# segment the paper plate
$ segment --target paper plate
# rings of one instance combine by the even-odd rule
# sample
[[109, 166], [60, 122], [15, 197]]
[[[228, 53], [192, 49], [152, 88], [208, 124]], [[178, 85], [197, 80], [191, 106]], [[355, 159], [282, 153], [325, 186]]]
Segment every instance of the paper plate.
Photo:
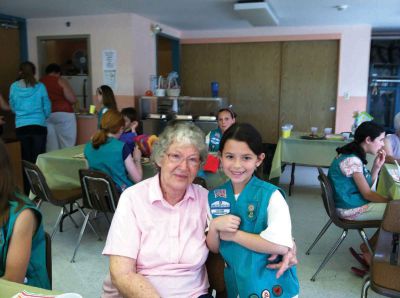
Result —
[[80, 294], [74, 293], [63, 293], [65, 294], [57, 295], [56, 298], [83, 298]]

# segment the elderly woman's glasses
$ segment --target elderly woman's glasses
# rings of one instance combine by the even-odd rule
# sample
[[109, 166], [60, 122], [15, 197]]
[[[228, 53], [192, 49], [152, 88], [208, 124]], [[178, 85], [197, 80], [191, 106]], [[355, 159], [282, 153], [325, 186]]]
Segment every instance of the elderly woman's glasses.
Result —
[[197, 156], [193, 156], [185, 158], [181, 154], [175, 153], [168, 153], [167, 156], [169, 161], [175, 164], [179, 164], [183, 161], [186, 160], [190, 167], [191, 166], [198, 166], [200, 163], [200, 158]]

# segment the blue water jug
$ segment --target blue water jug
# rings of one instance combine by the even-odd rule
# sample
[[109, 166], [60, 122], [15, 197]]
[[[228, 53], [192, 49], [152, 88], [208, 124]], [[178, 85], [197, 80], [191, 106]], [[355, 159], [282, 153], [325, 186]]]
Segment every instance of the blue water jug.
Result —
[[219, 86], [218, 82], [214, 81], [212, 82], [211, 83], [211, 91], [212, 97], [218, 97], [219, 90]]

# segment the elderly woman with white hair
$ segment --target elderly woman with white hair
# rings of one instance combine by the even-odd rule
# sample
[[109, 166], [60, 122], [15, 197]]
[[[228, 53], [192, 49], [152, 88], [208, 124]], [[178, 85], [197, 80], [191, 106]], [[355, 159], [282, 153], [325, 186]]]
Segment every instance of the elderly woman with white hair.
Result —
[[205, 238], [205, 229], [207, 225], [207, 190], [200, 186], [192, 183], [207, 153], [204, 134], [199, 128], [192, 124], [177, 123], [167, 127], [154, 145], [151, 158], [159, 170], [157, 175], [141, 182], [129, 188], [122, 193], [111, 226], [103, 253], [110, 258], [110, 274], [103, 283], [104, 297], [209, 297], [208, 290], [209, 285], [205, 265], [208, 254]]
[[397, 113], [394, 118], [394, 122], [395, 134], [388, 134], [385, 139], [384, 144], [384, 149], [386, 153], [385, 163], [394, 163], [395, 161], [396, 160], [400, 162], [400, 113]]

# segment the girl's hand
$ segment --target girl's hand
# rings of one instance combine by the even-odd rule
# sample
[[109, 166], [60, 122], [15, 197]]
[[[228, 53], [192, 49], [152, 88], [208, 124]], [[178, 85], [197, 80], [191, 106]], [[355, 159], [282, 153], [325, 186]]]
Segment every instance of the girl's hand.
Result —
[[217, 231], [222, 232], [235, 232], [238, 230], [240, 223], [240, 217], [233, 215], [227, 214], [229, 215], [226, 215], [220, 216], [212, 220], [211, 224]]
[[135, 162], [140, 162], [142, 154], [139, 148], [138, 149], [138, 145], [137, 144], [134, 148], [133, 154], [132, 155]]
[[374, 166], [378, 168], [379, 170], [382, 167], [385, 161], [386, 153], [382, 148], [381, 150], [379, 150], [375, 158], [374, 162]]

